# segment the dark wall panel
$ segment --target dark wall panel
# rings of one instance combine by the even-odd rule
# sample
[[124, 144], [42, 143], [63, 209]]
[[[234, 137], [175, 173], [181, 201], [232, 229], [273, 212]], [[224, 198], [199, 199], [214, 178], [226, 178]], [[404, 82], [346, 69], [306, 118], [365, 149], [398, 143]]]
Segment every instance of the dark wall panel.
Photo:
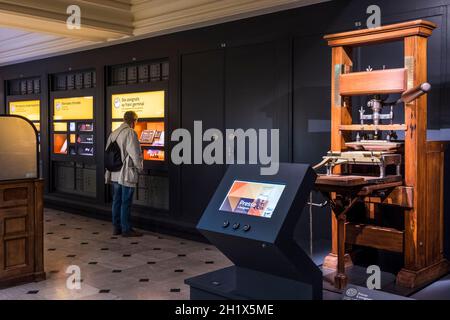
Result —
[[[194, 121], [202, 121], [203, 131], [212, 128], [223, 129], [223, 117], [224, 113], [223, 102], [223, 77], [224, 55], [222, 50], [183, 55], [182, 60], [181, 84], [182, 90], [181, 111], [182, 127], [189, 130], [193, 139], [194, 137]], [[210, 200], [224, 173], [224, 165], [213, 165], [199, 164], [197, 165], [183, 165], [181, 169], [181, 204], [183, 216], [190, 221], [197, 222]]]
[[241, 128], [245, 130], [250, 128], [259, 129], [280, 129], [280, 161], [290, 161], [289, 153], [291, 140], [289, 134], [290, 126], [289, 122], [290, 116], [289, 112], [290, 90], [289, 86], [290, 76], [289, 66], [285, 63], [290, 58], [289, 46], [288, 42], [270, 42], [255, 45], [232, 48], [226, 50], [225, 78], [225, 120], [226, 128], [233, 129]]
[[[330, 69], [331, 59], [330, 50], [321, 36], [312, 36], [308, 37], [295, 37], [294, 42], [293, 89], [293, 136], [294, 146], [293, 150], [294, 162], [315, 164], [321, 161], [322, 157], [330, 149], [330, 111], [331, 73]], [[313, 214], [311, 218], [307, 207], [303, 213], [297, 231], [298, 237], [303, 240], [308, 240], [311, 236], [315, 239], [326, 238], [330, 235], [331, 218], [329, 209], [313, 208]], [[312, 199], [316, 202], [324, 201], [319, 194], [314, 194]], [[312, 230], [310, 230], [310, 219], [312, 223]]]

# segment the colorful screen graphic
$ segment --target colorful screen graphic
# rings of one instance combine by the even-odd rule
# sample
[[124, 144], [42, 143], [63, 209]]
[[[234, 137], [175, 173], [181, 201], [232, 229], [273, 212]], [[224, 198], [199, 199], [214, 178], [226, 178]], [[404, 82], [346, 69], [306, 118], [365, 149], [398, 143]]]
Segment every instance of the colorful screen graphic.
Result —
[[87, 97], [61, 98], [54, 99], [54, 120], [78, 120], [93, 119], [93, 103], [94, 101], [92, 95]]
[[229, 212], [255, 216], [267, 218], [271, 218], [279, 200], [284, 190], [285, 185], [240, 181], [236, 180], [231, 187], [219, 210]]
[[164, 117], [165, 97], [165, 91], [150, 91], [148, 92], [142, 92], [122, 94], [116, 94], [112, 95], [112, 119], [123, 119], [123, 116], [126, 111], [135, 111], [139, 118], [160, 118]]
[[9, 113], [13, 115], [19, 115], [24, 117], [30, 120], [31, 121], [39, 121], [40, 119], [40, 100], [31, 100], [29, 101], [18, 101], [10, 102], [9, 105]]

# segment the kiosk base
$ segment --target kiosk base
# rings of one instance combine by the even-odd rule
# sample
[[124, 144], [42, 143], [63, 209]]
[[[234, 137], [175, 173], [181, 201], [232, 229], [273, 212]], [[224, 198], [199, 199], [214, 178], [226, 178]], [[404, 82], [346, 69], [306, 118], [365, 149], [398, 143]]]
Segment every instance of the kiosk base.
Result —
[[184, 280], [190, 287], [190, 299], [193, 300], [290, 300], [303, 300], [322, 299], [322, 289], [314, 291], [312, 285], [285, 278], [280, 277], [269, 274], [235, 266], [231, 266], [226, 268]]

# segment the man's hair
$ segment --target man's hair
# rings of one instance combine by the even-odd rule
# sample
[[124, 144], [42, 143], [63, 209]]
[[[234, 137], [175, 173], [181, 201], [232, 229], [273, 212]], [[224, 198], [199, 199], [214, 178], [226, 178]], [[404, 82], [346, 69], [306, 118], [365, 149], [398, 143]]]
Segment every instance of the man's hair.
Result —
[[133, 123], [134, 121], [138, 119], [138, 115], [133, 111], [126, 111], [124, 115], [124, 122], [128, 123], [129, 124]]

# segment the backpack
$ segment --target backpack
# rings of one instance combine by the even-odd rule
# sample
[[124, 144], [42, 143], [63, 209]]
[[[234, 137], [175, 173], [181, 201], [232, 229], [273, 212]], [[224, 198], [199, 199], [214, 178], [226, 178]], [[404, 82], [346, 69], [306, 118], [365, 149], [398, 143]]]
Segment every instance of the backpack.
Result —
[[112, 141], [111, 142], [108, 147], [105, 151], [104, 156], [105, 166], [108, 171], [112, 172], [116, 172], [120, 171], [123, 165], [123, 163], [121, 157], [121, 151], [119, 146], [116, 141], [119, 136], [124, 129], [126, 129], [127, 128], [123, 128], [119, 133], [116, 138], [116, 140]]

